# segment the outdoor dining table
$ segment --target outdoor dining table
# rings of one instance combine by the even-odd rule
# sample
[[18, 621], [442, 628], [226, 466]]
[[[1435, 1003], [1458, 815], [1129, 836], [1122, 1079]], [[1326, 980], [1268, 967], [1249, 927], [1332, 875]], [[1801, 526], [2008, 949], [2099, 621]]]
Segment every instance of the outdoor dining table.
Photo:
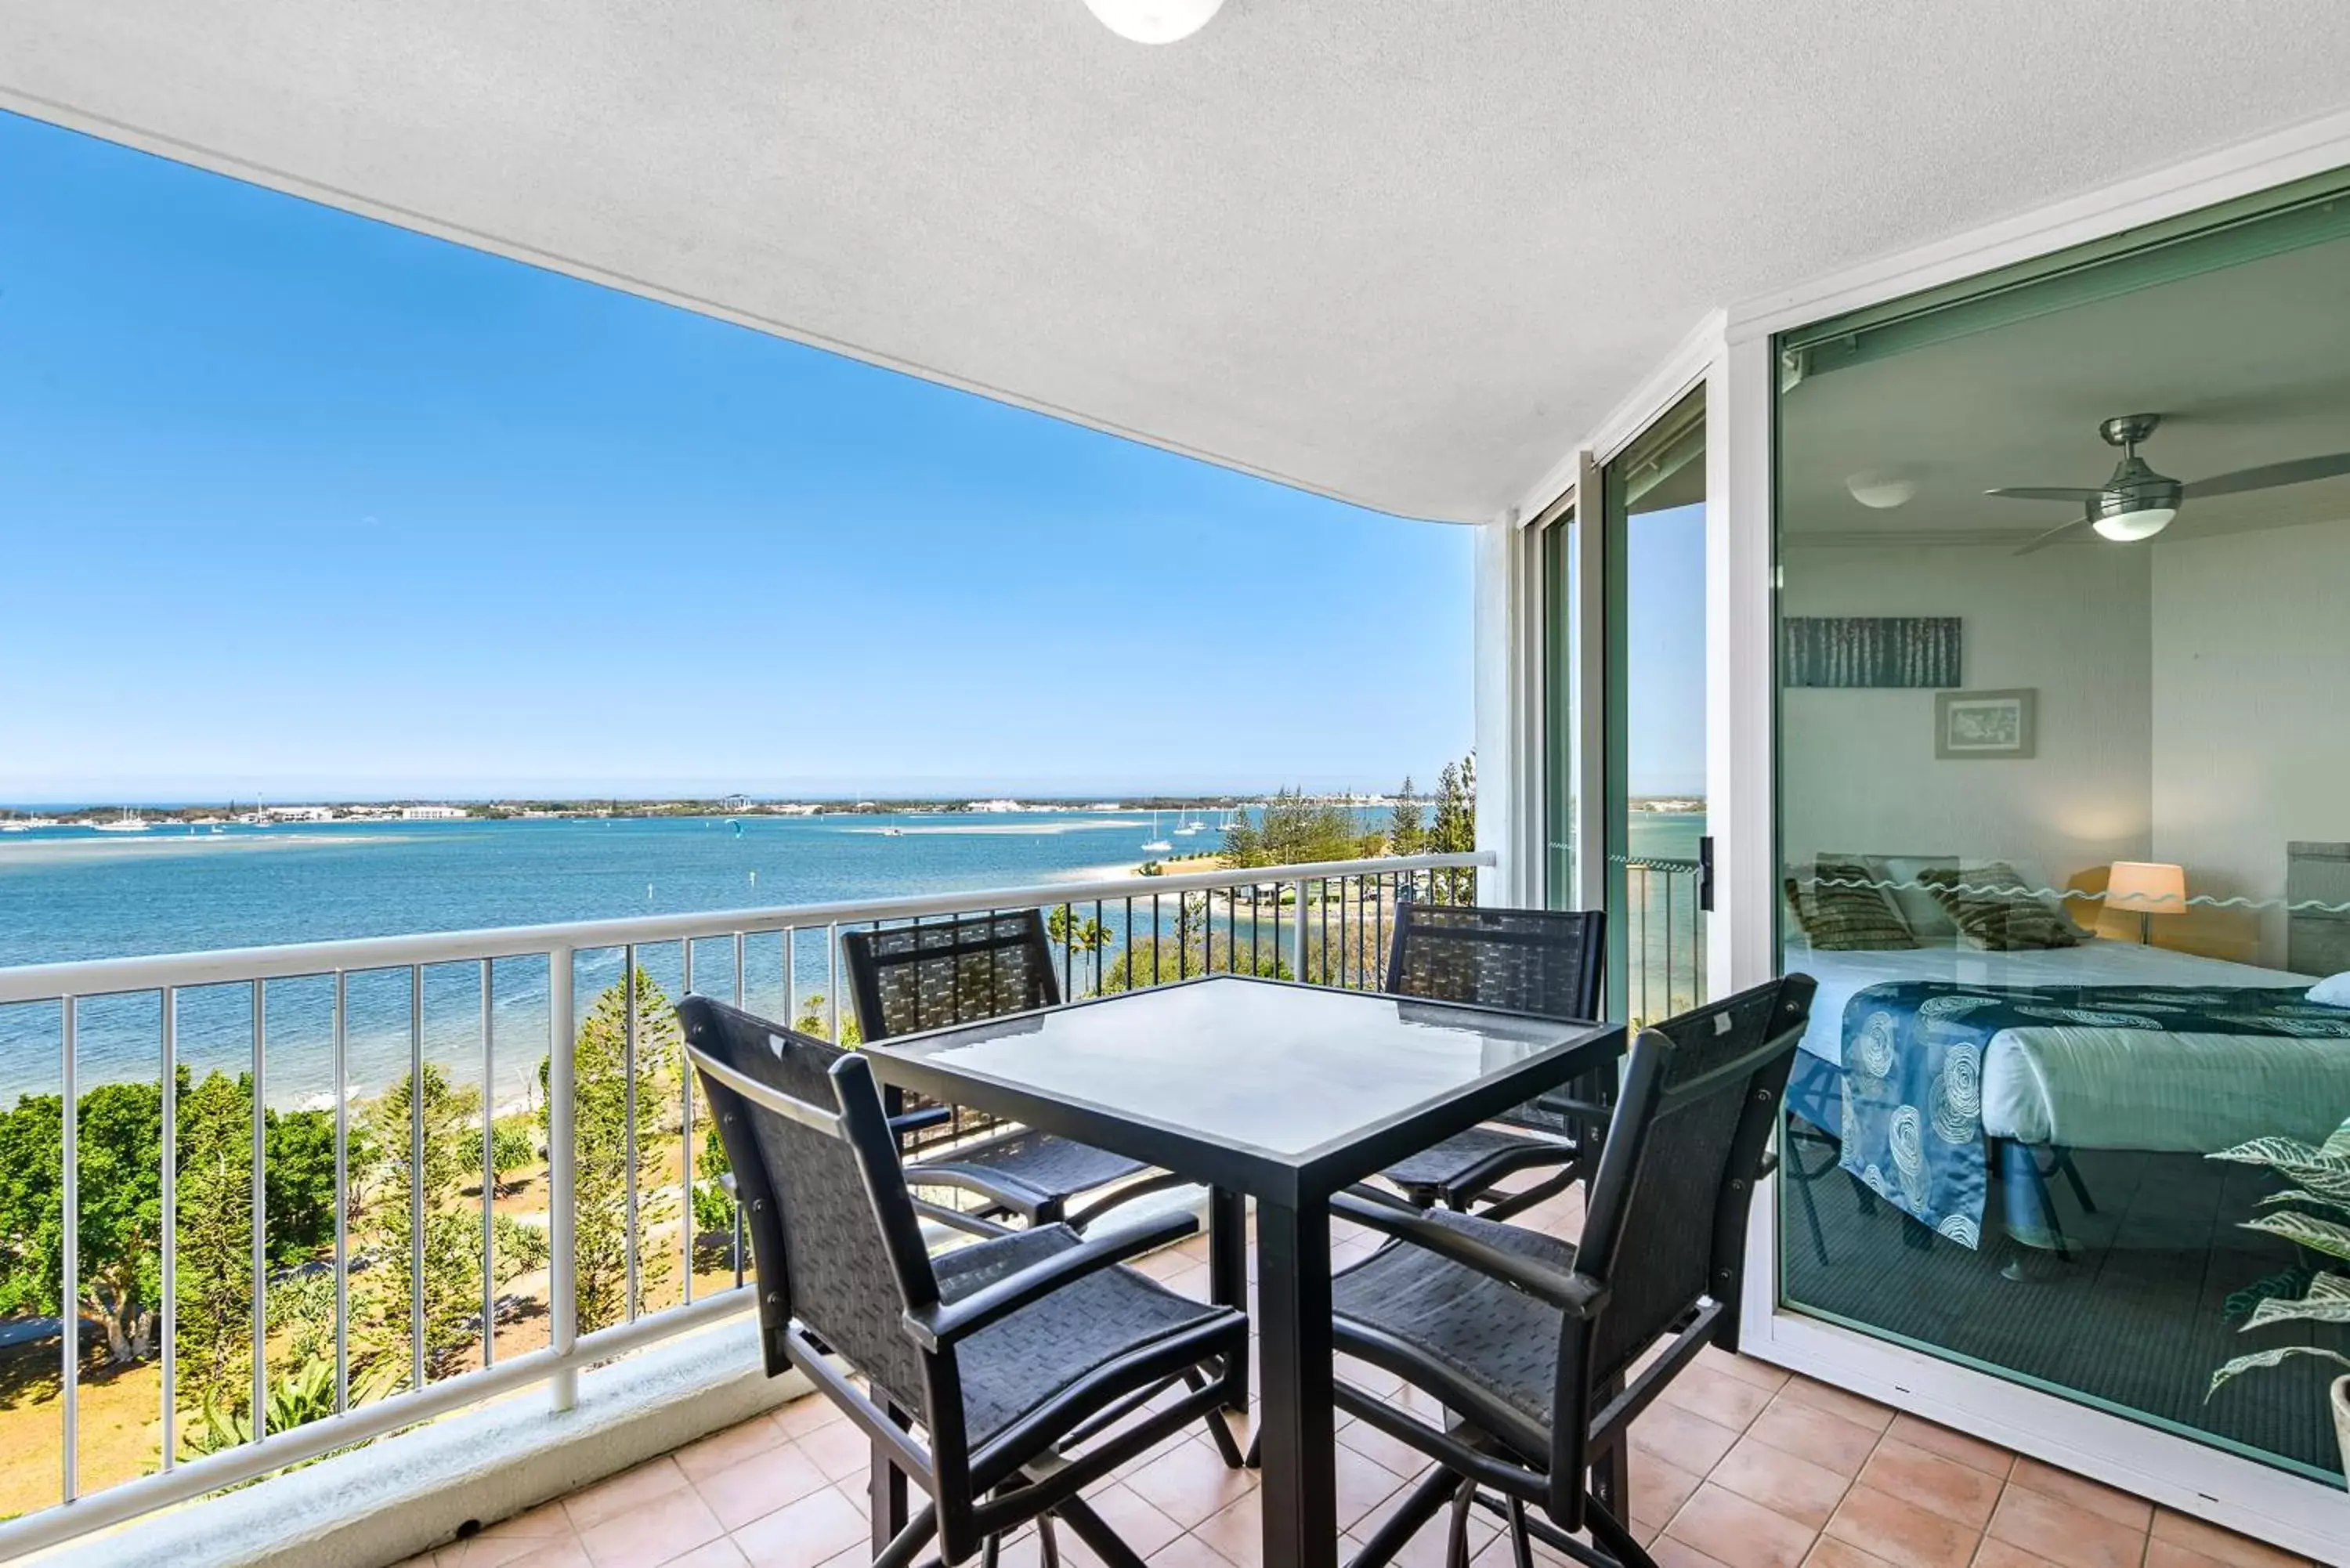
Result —
[[866, 1049], [881, 1081], [1152, 1163], [1210, 1188], [1211, 1294], [1222, 1304], [1246, 1304], [1244, 1198], [1255, 1199], [1263, 1459], [1263, 1568], [1333, 1568], [1336, 1562], [1329, 1197], [1397, 1160], [1615, 1061], [1626, 1048], [1623, 1027], [1220, 974], [893, 1040]]

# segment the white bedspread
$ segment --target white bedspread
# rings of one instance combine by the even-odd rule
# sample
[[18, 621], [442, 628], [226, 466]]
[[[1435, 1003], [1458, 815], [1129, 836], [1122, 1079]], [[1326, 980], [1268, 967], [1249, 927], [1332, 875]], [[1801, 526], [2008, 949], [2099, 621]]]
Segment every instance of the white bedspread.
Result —
[[[2208, 1153], [2263, 1134], [2322, 1137], [2350, 1110], [2350, 1041], [2144, 1033], [2071, 1026], [2003, 1031], [1990, 1041], [1983, 1062], [1982, 1119], [1986, 1134], [2036, 1143]], [[2313, 984], [2307, 977], [2128, 943], [2097, 939], [2074, 949], [2004, 953], [1943, 948], [1890, 951], [1815, 951], [1799, 941], [1787, 947], [1786, 968], [1813, 975], [1820, 984], [1802, 1049], [1840, 1065], [1846, 1005], [1869, 985], [1901, 981], [1942, 981], [1990, 986], [2053, 984], [2274, 987]]]

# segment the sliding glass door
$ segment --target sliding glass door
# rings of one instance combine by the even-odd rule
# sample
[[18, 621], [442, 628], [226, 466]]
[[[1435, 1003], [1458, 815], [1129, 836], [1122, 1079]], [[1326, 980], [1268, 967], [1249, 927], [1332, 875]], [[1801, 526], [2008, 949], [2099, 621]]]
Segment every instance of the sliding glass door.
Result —
[[1778, 343], [1779, 814], [1783, 965], [1820, 981], [1789, 1090], [1777, 1231], [1783, 1306], [2339, 1487], [2343, 1463], [2327, 1388], [2350, 1358], [2350, 978], [2318, 982], [2350, 967], [2350, 202], [2338, 189], [2049, 261], [2039, 270], [1790, 334]]

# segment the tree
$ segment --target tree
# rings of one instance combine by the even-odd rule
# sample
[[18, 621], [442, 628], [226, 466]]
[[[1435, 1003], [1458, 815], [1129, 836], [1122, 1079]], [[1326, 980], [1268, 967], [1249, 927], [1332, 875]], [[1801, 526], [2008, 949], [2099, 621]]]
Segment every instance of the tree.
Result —
[[1242, 814], [1226, 828], [1223, 853], [1228, 863], [1237, 868], [1349, 859], [1366, 853], [1367, 837], [1348, 808], [1334, 802], [1311, 802], [1297, 789], [1279, 791], [1263, 807], [1256, 822]]
[[[1433, 819], [1428, 837], [1427, 850], [1438, 854], [1466, 854], [1475, 849], [1475, 783], [1473, 752], [1456, 763], [1448, 763], [1440, 774]], [[1461, 902], [1473, 898], [1475, 872], [1470, 870], [1438, 872], [1432, 880], [1439, 901]]]
[[[415, 1354], [415, 1305], [421, 1295], [424, 1356], [428, 1373], [448, 1369], [480, 1332], [481, 1270], [478, 1216], [451, 1205], [478, 1161], [479, 1091], [453, 1086], [442, 1068], [427, 1063], [421, 1075], [405, 1074], [363, 1111], [366, 1158], [353, 1168], [359, 1200], [358, 1243], [369, 1266], [356, 1276], [351, 1310], [366, 1357], [412, 1367]], [[423, 1225], [418, 1231], [416, 1204], [421, 1196]], [[423, 1137], [415, 1137], [420, 1101]]]
[[[665, 1216], [671, 1198], [663, 1186], [668, 1153], [677, 1139], [683, 1044], [681, 1030], [666, 995], [643, 969], [637, 969], [632, 996], [626, 980], [602, 992], [578, 1031], [574, 1049], [575, 1131], [574, 1219], [576, 1289], [579, 1328], [583, 1333], [623, 1321], [669, 1274], [671, 1256], [645, 1244], [652, 1224]], [[631, 1138], [629, 1111], [630, 1076], [627, 1033], [632, 1010], [635, 1023], [636, 1126]], [[629, 1300], [629, 1259], [632, 1246], [637, 1255], [636, 1301]], [[632, 1173], [637, 1201], [633, 1220], [629, 1210]]]
[[1421, 804], [1414, 793], [1413, 782], [1408, 774], [1404, 779], [1391, 809], [1387, 835], [1387, 849], [1390, 855], [1408, 856], [1419, 853], [1426, 835]]
[[1268, 940], [1259, 951], [1244, 940], [1235, 942], [1225, 933], [1213, 933], [1206, 943], [1140, 937], [1105, 965], [1097, 989], [1103, 995], [1144, 989], [1206, 972], [1235, 972], [1286, 981], [1292, 977], [1285, 953], [1275, 951]]
[[495, 1189], [501, 1196], [516, 1189], [519, 1176], [540, 1158], [536, 1116], [526, 1112], [496, 1117], [492, 1124], [491, 1158]]
[[181, 1136], [176, 1196], [176, 1366], [180, 1398], [192, 1408], [212, 1407], [232, 1416], [249, 1409], [251, 1386], [252, 1243], [251, 1082], [248, 1075], [232, 1078], [215, 1071], [181, 1097], [176, 1111]]
[[[77, 1127], [79, 1202], [78, 1259], [80, 1311], [103, 1325], [110, 1361], [120, 1366], [151, 1355], [160, 1298], [161, 1090], [155, 1084], [109, 1084], [93, 1088], [80, 1097]], [[58, 1314], [63, 1276], [62, 1096], [26, 1096], [0, 1118], [0, 1313]]]
[[1071, 954], [1085, 953], [1092, 956], [1096, 985], [1099, 989], [1101, 957], [1111, 945], [1111, 936], [1107, 928], [1097, 918], [1088, 917], [1081, 921], [1076, 919], [1071, 906], [1064, 904], [1054, 909], [1047, 919], [1047, 931], [1050, 941]]

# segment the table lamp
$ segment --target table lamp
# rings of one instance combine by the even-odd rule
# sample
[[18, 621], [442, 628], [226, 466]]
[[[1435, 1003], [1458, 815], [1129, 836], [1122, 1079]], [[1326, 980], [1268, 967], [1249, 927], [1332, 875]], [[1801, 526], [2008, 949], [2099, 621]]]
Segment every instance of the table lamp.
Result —
[[2155, 914], [2177, 915], [2186, 912], [2187, 898], [2183, 869], [2179, 865], [2164, 863], [2116, 862], [2111, 867], [2105, 906], [2109, 909], [2139, 913], [2141, 945], [2150, 943], [2150, 917]]

